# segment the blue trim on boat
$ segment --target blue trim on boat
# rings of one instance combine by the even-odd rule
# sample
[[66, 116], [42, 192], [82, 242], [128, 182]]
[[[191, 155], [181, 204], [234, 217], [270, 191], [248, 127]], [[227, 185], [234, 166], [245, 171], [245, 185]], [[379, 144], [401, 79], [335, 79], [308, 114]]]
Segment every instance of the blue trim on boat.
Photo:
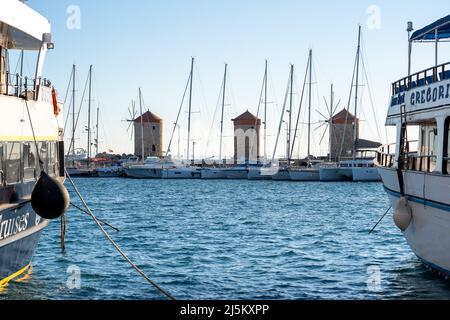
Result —
[[447, 276], [450, 276], [450, 271], [440, 267], [430, 262], [429, 262], [422, 258], [416, 255], [420, 261], [424, 264], [428, 266], [432, 269], [441, 273]]
[[[421, 198], [409, 195], [406, 195], [406, 198], [410, 201], [411, 201], [431, 207], [450, 212], [450, 205], [434, 201]], [[401, 197], [401, 193], [392, 190], [384, 186], [385, 191], [389, 194], [400, 198]]]

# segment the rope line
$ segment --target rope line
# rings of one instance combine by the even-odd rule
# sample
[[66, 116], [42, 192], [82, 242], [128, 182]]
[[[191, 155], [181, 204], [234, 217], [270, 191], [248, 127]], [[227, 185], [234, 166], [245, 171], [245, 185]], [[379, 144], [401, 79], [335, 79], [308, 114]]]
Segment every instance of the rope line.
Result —
[[119, 253], [131, 266], [134, 269], [148, 282], [154, 287], [161, 293], [170, 300], [176, 300], [175, 298], [153, 281], [141, 270], [139, 269], [121, 249], [113, 239], [109, 235], [103, 227], [101, 223], [96, 217], [90, 208], [77, 188], [74, 182], [68, 173], [66, 168], [65, 172], [68, 179], [78, 197], [83, 204], [87, 211], [87, 212], [91, 217], [100, 229], [101, 231], [107, 239], [115, 248]]

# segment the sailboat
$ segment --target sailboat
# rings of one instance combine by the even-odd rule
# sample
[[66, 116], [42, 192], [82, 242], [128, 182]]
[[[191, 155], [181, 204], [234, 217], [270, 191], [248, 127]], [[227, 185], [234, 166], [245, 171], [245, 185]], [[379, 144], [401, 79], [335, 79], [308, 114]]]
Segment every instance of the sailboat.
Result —
[[[352, 126], [352, 135], [351, 156], [351, 160], [341, 160], [334, 166], [323, 166], [320, 170], [321, 181], [344, 181], [348, 180], [358, 182], [362, 182], [381, 181], [381, 178], [375, 166], [374, 160], [376, 151], [372, 150], [364, 150], [359, 148], [359, 142], [362, 141], [359, 137], [358, 120], [357, 116], [359, 104], [359, 89], [361, 54], [361, 26], [358, 27], [358, 40], [357, 49], [354, 72], [354, 79], [352, 79], [352, 87], [350, 91], [349, 105], [351, 99], [353, 87], [353, 80], [355, 80], [355, 92], [354, 113], [353, 115], [346, 110], [341, 111], [345, 114], [345, 125], [343, 139], [339, 156], [342, 156], [342, 148], [346, 136], [345, 132], [348, 126]], [[375, 154], [371, 157], [368, 155], [371, 153]]]
[[[289, 78], [283, 105], [275, 146], [273, 151], [272, 160], [272, 168], [275, 172], [272, 174], [271, 179], [279, 181], [290, 181], [289, 168], [291, 164], [289, 158], [291, 158], [291, 147], [290, 136], [292, 119], [293, 101], [294, 69], [294, 65], [291, 65], [290, 69]], [[286, 123], [284, 119], [286, 111], [287, 105], [287, 100], [290, 95], [290, 103], [288, 112], [289, 114], [289, 119], [287, 132], [286, 151], [286, 157], [287, 161], [286, 165], [282, 167], [278, 166], [275, 166], [275, 160], [279, 142], [280, 137], [282, 129], [283, 123]]]
[[309, 55], [308, 63], [309, 75], [309, 91], [308, 120], [308, 133], [307, 152], [307, 156], [306, 160], [308, 165], [304, 168], [296, 169], [298, 168], [289, 168], [289, 176], [292, 181], [320, 181], [320, 172], [318, 168], [313, 166], [311, 160], [311, 121], [312, 99], [312, 51], [310, 48]]
[[[196, 58], [192, 57], [191, 62], [191, 67], [189, 79], [189, 100], [188, 107], [189, 105], [188, 114], [188, 130], [187, 149], [186, 164], [179, 165], [175, 167], [171, 167], [163, 169], [162, 174], [163, 179], [201, 179], [201, 171], [199, 167], [189, 165], [191, 140], [191, 127], [192, 105], [193, 87], [194, 67], [195, 59]], [[178, 118], [175, 125], [176, 127], [178, 124]], [[183, 106], [181, 104], [180, 113]]]
[[[72, 75], [72, 137], [68, 152], [65, 158], [68, 164], [67, 169], [68, 173], [73, 177], [91, 177], [94, 170], [91, 166], [91, 113], [92, 91], [92, 77], [93, 65], [90, 66], [87, 82], [88, 88], [88, 124], [86, 128], [88, 137], [87, 145], [86, 149], [81, 148], [75, 149], [75, 141], [76, 129], [79, 117], [79, 115], [76, 115], [75, 104], [76, 82], [76, 66], [73, 64]], [[79, 113], [80, 112], [83, 101], [81, 101]], [[83, 95], [83, 97], [86, 89], [86, 86]]]
[[205, 168], [201, 169], [201, 179], [226, 179], [226, 171], [224, 167], [223, 169], [222, 162], [223, 141], [224, 125], [224, 114], [225, 104], [226, 92], [227, 76], [228, 66], [229, 65], [225, 64], [224, 79], [223, 78], [222, 98], [221, 119], [220, 126], [221, 124], [220, 137], [219, 166], [217, 167]]
[[[252, 166], [248, 168], [248, 172], [247, 177], [250, 180], [271, 180], [273, 175], [277, 172], [272, 168], [272, 162], [259, 166]], [[267, 121], [268, 89], [268, 62], [266, 59], [265, 64], [265, 70], [263, 83], [264, 97], [264, 158], [265, 162], [267, 158]], [[258, 105], [258, 111], [257, 116], [258, 118], [261, 105], [261, 101], [263, 97], [261, 93]]]

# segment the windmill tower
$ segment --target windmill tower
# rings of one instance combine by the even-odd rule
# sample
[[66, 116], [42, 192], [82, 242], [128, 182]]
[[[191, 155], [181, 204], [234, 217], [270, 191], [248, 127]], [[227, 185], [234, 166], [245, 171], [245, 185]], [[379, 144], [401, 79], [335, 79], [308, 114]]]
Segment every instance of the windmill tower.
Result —
[[260, 156], [260, 129], [262, 121], [254, 115], [248, 111], [247, 111], [233, 120], [235, 133], [234, 152], [234, 159], [236, 164], [249, 163], [258, 163]]

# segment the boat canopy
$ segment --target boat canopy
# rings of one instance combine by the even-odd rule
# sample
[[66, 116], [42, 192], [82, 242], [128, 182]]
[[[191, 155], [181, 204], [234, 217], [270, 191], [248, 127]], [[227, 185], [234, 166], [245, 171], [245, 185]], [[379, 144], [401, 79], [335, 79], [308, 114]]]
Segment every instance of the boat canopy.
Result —
[[30, 50], [39, 50], [42, 46], [43, 42], [51, 43], [51, 35], [50, 37], [51, 27], [50, 22], [44, 17], [34, 10], [22, 2], [17, 0], [1, 0], [0, 19], [0, 46], [3, 46], [9, 49]]
[[446, 16], [446, 17], [442, 18], [431, 24], [413, 33], [410, 40], [419, 42], [420, 41], [434, 41], [444, 39], [450, 39], [450, 15]]

